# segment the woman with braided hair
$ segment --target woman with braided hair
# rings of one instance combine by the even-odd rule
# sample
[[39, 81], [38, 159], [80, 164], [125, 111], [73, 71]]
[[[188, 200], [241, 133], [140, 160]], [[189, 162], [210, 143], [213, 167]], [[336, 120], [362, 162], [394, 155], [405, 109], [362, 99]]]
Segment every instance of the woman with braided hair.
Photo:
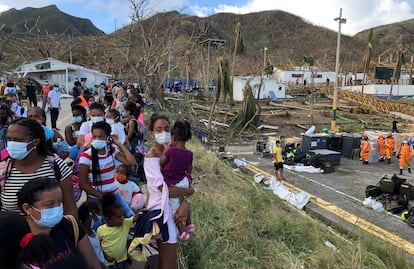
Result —
[[126, 165], [135, 165], [135, 159], [130, 153], [128, 149], [117, 139], [111, 136], [111, 126], [103, 120], [92, 124], [92, 137], [91, 148], [83, 152], [79, 160], [79, 171], [80, 187], [88, 194], [88, 200], [94, 200], [100, 204], [104, 194], [110, 192], [116, 195], [119, 203], [123, 206], [126, 217], [134, 216], [135, 214], [121, 197], [118, 191], [118, 183], [115, 177], [116, 170], [115, 159]]

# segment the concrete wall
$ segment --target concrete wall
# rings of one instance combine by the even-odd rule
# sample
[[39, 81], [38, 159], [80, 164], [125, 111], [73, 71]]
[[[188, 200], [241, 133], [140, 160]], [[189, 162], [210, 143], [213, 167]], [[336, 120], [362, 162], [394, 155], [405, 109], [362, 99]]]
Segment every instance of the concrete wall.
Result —
[[[368, 85], [364, 85], [364, 94], [368, 94], [380, 96], [388, 96], [390, 92], [391, 86], [392, 85], [384, 84], [372, 84]], [[397, 97], [413, 97], [414, 95], [414, 85], [393, 85], [392, 88], [392, 96]], [[361, 92], [362, 90], [362, 85], [357, 85], [359, 86], [349, 86], [341, 88], [341, 90], [347, 90], [357, 92]]]

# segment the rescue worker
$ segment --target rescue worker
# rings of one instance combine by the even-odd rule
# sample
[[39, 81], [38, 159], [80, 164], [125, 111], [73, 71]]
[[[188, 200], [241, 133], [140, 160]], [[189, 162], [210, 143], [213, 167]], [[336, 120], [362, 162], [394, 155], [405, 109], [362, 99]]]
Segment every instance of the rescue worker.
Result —
[[88, 101], [89, 97], [91, 97], [92, 96], [89, 90], [87, 89], [83, 91], [83, 95], [80, 95], [76, 98], [74, 100], [71, 104], [71, 108], [72, 107], [76, 105], [80, 105], [86, 109], [89, 105]]
[[360, 152], [360, 156], [363, 162], [363, 164], [368, 164], [369, 158], [369, 154], [371, 150], [371, 148], [370, 144], [368, 140], [368, 135], [364, 133], [362, 136], [362, 140], [360, 146], [361, 150]]
[[45, 82], [42, 86], [42, 109], [45, 110], [48, 102], [48, 96], [50, 89], [51, 91], [51, 86], [48, 81], [49, 80], [45, 80]]
[[386, 146], [385, 144], [386, 142], [384, 137], [383, 134], [379, 134], [377, 139], [377, 143], [379, 147], [379, 161], [381, 162], [385, 161], [386, 155]]
[[388, 135], [385, 140], [386, 150], [386, 156], [388, 164], [392, 163], [391, 162], [391, 157], [394, 151], [396, 144], [395, 140], [392, 135], [394, 134], [390, 131], [389, 133], [388, 131]]
[[408, 172], [411, 173], [411, 158], [413, 154], [413, 150], [412, 146], [408, 143], [407, 139], [404, 139], [403, 142], [398, 149], [396, 153], [397, 158], [399, 158], [400, 175], [402, 175], [404, 166], [406, 164], [408, 168]]

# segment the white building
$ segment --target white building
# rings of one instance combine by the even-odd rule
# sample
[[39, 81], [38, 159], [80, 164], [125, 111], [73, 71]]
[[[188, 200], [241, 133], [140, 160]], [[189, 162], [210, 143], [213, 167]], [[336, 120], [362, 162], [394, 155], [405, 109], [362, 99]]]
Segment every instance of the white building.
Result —
[[[238, 76], [234, 77], [233, 84], [233, 101], [243, 101], [244, 97], [244, 89], [247, 81], [249, 81], [253, 92], [253, 96], [257, 99], [258, 97], [258, 93], [260, 85], [260, 77], [258, 76], [255, 77], [251, 76]], [[265, 77], [263, 80], [262, 86], [259, 99], [270, 99], [272, 100], [277, 99], [281, 99], [285, 98], [286, 83], [278, 82], [274, 79], [269, 78]]]
[[45, 80], [48, 80], [50, 84], [58, 83], [62, 89], [65, 89], [67, 93], [72, 90], [75, 79], [78, 78], [87, 88], [91, 88], [103, 82], [108, 85], [108, 80], [112, 75], [102, 73], [96, 70], [89, 69], [85, 67], [68, 63], [52, 58], [46, 58], [46, 59], [35, 61], [21, 65], [16, 72], [19, 75], [24, 77], [27, 76], [37, 81], [38, 83], [43, 84]]
[[[307, 84], [311, 83], [311, 77], [312, 73], [310, 69], [299, 67], [298, 67], [294, 69], [296, 70], [276, 70], [273, 76], [277, 81], [289, 83], [294, 83], [298, 82], [299, 84], [303, 84], [306, 79]], [[334, 82], [335, 78], [335, 72], [328, 72], [314, 71], [315, 75], [314, 76], [314, 82], [315, 84], [322, 83], [326, 83], [328, 78], [330, 82]]]

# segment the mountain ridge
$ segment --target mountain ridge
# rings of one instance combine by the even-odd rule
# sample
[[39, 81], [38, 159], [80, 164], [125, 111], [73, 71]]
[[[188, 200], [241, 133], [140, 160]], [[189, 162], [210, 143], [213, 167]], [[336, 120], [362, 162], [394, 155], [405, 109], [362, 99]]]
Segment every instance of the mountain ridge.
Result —
[[11, 31], [18, 32], [27, 32], [27, 29], [34, 27], [32, 31], [33, 34], [63, 34], [68, 33], [80, 36], [95, 36], [104, 34], [104, 32], [96, 27], [89, 19], [81, 18], [68, 14], [58, 9], [56, 5], [51, 5], [40, 8], [27, 7], [20, 10], [12, 9], [5, 11], [0, 14], [0, 24], [6, 24], [4, 31], [11, 32]]

